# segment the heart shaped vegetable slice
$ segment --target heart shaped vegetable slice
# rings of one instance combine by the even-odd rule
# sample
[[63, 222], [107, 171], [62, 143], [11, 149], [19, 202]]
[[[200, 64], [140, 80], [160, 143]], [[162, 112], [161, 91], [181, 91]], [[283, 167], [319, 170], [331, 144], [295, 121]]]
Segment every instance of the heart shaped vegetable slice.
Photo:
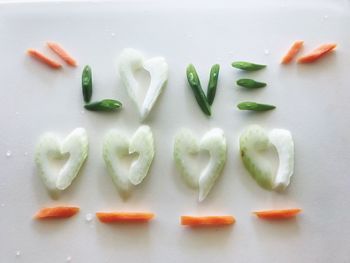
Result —
[[[128, 48], [123, 51], [120, 56], [119, 61], [119, 73], [122, 81], [127, 90], [130, 97], [134, 102], [137, 106], [140, 114], [141, 122], [147, 117], [156, 101], [166, 84], [168, 76], [168, 65], [163, 57], [157, 57], [147, 60], [146, 61], [144, 57], [139, 51], [132, 49]], [[145, 98], [143, 102], [139, 102], [137, 99], [137, 93], [140, 88], [138, 82], [135, 77], [135, 71], [143, 68], [150, 73], [150, 84], [147, 91]]]
[[[190, 187], [199, 189], [199, 201], [203, 201], [206, 197], [215, 183], [216, 180], [221, 173], [226, 161], [227, 149], [226, 140], [223, 131], [217, 128], [206, 133], [200, 141], [196, 138], [190, 130], [184, 129], [180, 130], [175, 137], [174, 150], [174, 159], [177, 167], [186, 182]], [[188, 156], [197, 154], [203, 150], [208, 151], [210, 156], [209, 162], [202, 172], [199, 174], [195, 171]]]
[[[252, 125], [243, 132], [240, 137], [240, 149], [242, 160], [246, 168], [259, 185], [270, 190], [284, 190], [289, 185], [291, 176], [292, 176], [294, 168], [294, 145], [291, 133], [289, 131], [281, 129], [275, 129], [267, 133], [264, 129], [257, 125]], [[273, 165], [270, 161], [262, 157], [263, 152], [269, 149], [270, 147], [274, 147], [278, 153], [279, 163], [277, 173], [274, 172]]]
[[[118, 189], [124, 195], [128, 194], [130, 190], [130, 182], [134, 185], [140, 184], [147, 175], [154, 157], [154, 144], [152, 130], [147, 126], [141, 126], [134, 134], [131, 139], [118, 130], [111, 130], [106, 134], [103, 145], [103, 156], [109, 173]], [[132, 162], [129, 171], [126, 171], [122, 168], [121, 159], [125, 156], [134, 153], [138, 153], [138, 158]]]
[[[82, 128], [78, 128], [72, 131], [63, 141], [56, 135], [51, 133], [44, 134], [40, 139], [36, 149], [35, 159], [40, 177], [48, 189], [53, 192], [60, 190], [64, 190], [69, 187], [72, 182], [77, 175], [88, 154], [88, 138], [85, 129]], [[56, 158], [60, 158], [69, 153], [69, 158], [59, 172], [57, 173], [53, 168], [49, 157]]]

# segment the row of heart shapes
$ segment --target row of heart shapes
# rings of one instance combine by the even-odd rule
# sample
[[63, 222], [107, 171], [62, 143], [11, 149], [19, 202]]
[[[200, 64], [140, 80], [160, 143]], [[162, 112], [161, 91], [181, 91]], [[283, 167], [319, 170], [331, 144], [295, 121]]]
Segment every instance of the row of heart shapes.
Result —
[[[222, 130], [217, 127], [205, 133], [200, 139], [187, 129], [182, 129], [176, 134], [173, 154], [176, 166], [186, 183], [191, 187], [199, 190], [199, 201], [205, 199], [221, 173], [226, 162], [227, 150], [226, 139]], [[110, 130], [106, 135], [103, 142], [103, 157], [109, 174], [122, 196], [126, 197], [130, 192], [131, 186], [140, 184], [147, 175], [155, 154], [153, 134], [149, 126], [143, 125], [138, 128], [131, 138], [118, 130]], [[88, 154], [88, 137], [84, 128], [76, 128], [66, 138], [62, 139], [55, 134], [49, 133], [42, 135], [36, 149], [35, 160], [40, 177], [50, 193], [54, 195], [66, 189], [76, 177]], [[294, 162], [290, 163], [293, 157], [290, 153], [286, 154], [280, 150], [288, 148], [288, 136], [279, 136], [277, 140], [273, 137], [263, 133], [263, 129], [258, 126], [251, 126], [243, 132], [240, 138], [241, 155], [244, 164], [255, 180], [262, 186], [271, 190], [284, 188], [289, 184]], [[268, 149], [271, 145], [275, 146], [280, 160], [277, 175], [273, 175], [270, 169], [265, 169], [268, 165], [254, 159], [259, 151]], [[197, 155], [202, 151], [208, 151], [210, 159], [202, 172], [198, 172], [194, 167], [191, 159], [191, 155]], [[66, 162], [58, 172], [53, 168], [52, 159], [59, 159], [67, 155], [69, 156]], [[138, 157], [132, 161], [129, 170], [125, 170], [122, 161], [123, 157], [136, 153]], [[277, 132], [273, 130], [270, 134]], [[270, 138], [271, 143], [267, 142]]]

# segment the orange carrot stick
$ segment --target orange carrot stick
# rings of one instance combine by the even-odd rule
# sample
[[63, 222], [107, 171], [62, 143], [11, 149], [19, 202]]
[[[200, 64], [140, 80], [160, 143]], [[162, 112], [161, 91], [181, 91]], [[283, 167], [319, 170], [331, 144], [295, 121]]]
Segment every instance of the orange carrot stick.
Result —
[[303, 46], [304, 41], [295, 41], [288, 51], [282, 59], [281, 63], [283, 64], [287, 64], [291, 62]]
[[58, 207], [43, 208], [37, 212], [37, 213], [34, 217], [34, 218], [39, 219], [50, 219], [67, 218], [72, 216], [79, 212], [79, 207], [72, 207], [60, 206], [56, 206]]
[[78, 65], [77, 64], [76, 60], [61, 47], [58, 43], [52, 42], [47, 42], [47, 46], [60, 57], [69, 65], [74, 67]]
[[145, 222], [149, 221], [154, 218], [155, 215], [153, 213], [139, 212], [98, 212], [97, 211], [96, 216], [101, 222], [106, 223], [127, 222]]
[[217, 226], [230, 225], [234, 223], [235, 223], [235, 218], [232, 216], [205, 216], [201, 217], [193, 216], [181, 216], [181, 225], [188, 226]]
[[51, 68], [58, 69], [62, 67], [62, 65], [55, 61], [49, 58], [43, 54], [36, 50], [32, 49], [28, 49], [27, 51], [28, 55], [29, 55], [34, 58], [43, 63], [51, 67]]
[[289, 218], [294, 217], [303, 210], [299, 209], [300, 208], [293, 208], [291, 209], [273, 210], [262, 211], [258, 211], [252, 212], [258, 217], [264, 219], [285, 219]]
[[329, 43], [331, 44], [324, 44], [320, 46], [314, 50], [310, 53], [301, 57], [298, 59], [298, 63], [311, 63], [316, 61], [328, 53], [335, 49], [337, 45], [333, 43]]

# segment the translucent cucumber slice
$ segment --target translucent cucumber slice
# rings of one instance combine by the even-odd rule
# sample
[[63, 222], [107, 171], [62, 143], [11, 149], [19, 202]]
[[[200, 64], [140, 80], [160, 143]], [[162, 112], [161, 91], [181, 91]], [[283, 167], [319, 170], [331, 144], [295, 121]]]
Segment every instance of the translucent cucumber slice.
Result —
[[135, 133], [131, 139], [129, 149], [129, 154], [138, 153], [138, 159], [133, 161], [130, 168], [129, 179], [132, 184], [136, 185], [140, 184], [147, 175], [155, 154], [154, 148], [154, 144], [153, 135], [151, 130], [149, 126], [141, 126]]
[[200, 143], [200, 149], [208, 151], [210, 156], [210, 160], [208, 164], [201, 174], [199, 180], [199, 201], [203, 201], [206, 197], [212, 188], [220, 174], [221, 174], [223, 169], [226, 162], [227, 154], [227, 148], [226, 139], [224, 133], [221, 129], [215, 128], [205, 134]]
[[[78, 128], [72, 131], [62, 142], [55, 134], [50, 133], [43, 135], [40, 139], [36, 149], [35, 159], [40, 176], [49, 191], [53, 191], [64, 190], [70, 186], [72, 182], [78, 174], [80, 169], [87, 157], [88, 153], [88, 138], [85, 129], [81, 128]], [[66, 155], [69, 156], [67, 161], [58, 173], [52, 168], [51, 159], [59, 159]]]
[[199, 150], [199, 143], [197, 139], [191, 131], [187, 129], [182, 129], [177, 133], [175, 137], [174, 148], [173, 157], [174, 155], [175, 164], [183, 178], [188, 185], [193, 188], [199, 188], [199, 175], [192, 165], [191, 166], [191, 161], [189, 157], [192, 155], [198, 154]]
[[[294, 161], [294, 146], [292, 137], [289, 131], [280, 129], [275, 129], [268, 133], [261, 127], [257, 125], [254, 125], [247, 128], [240, 136], [240, 149], [241, 157], [246, 168], [259, 185], [268, 190], [283, 190], [289, 185], [290, 179], [293, 173]], [[274, 170], [274, 164], [268, 159], [264, 157], [264, 153], [273, 146], [276, 149], [279, 161], [277, 173]]]

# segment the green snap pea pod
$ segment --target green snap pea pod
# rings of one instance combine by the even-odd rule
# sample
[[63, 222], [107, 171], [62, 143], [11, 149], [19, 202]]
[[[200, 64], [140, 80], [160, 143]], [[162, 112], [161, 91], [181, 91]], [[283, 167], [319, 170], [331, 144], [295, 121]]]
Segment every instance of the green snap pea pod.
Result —
[[217, 87], [218, 79], [219, 75], [220, 65], [216, 64], [211, 67], [210, 76], [208, 84], [207, 95], [207, 100], [210, 106], [211, 104], [212, 106], [215, 96]]
[[206, 97], [201, 87], [200, 81], [197, 73], [193, 65], [191, 63], [187, 68], [186, 73], [188, 81], [189, 84], [193, 92], [197, 102], [203, 112], [204, 113], [209, 116], [211, 115], [211, 109]]
[[93, 111], [112, 111], [118, 109], [122, 107], [122, 103], [116, 100], [109, 99], [105, 99], [100, 101], [90, 103], [85, 105], [84, 107], [88, 110]]
[[237, 105], [238, 109], [243, 110], [260, 111], [266, 111], [271, 110], [277, 108], [273, 105], [266, 104], [262, 104], [254, 102], [242, 102]]
[[91, 67], [87, 65], [86, 65], [83, 70], [82, 75], [82, 89], [84, 100], [87, 103], [89, 103], [91, 99], [92, 95], [92, 74]]
[[253, 89], [265, 87], [266, 85], [266, 83], [256, 81], [252, 79], [240, 79], [236, 82], [238, 86], [244, 87], [249, 89]]
[[239, 61], [231, 63], [232, 67], [247, 71], [256, 71], [266, 67], [266, 65], [257, 64], [249, 62]]

